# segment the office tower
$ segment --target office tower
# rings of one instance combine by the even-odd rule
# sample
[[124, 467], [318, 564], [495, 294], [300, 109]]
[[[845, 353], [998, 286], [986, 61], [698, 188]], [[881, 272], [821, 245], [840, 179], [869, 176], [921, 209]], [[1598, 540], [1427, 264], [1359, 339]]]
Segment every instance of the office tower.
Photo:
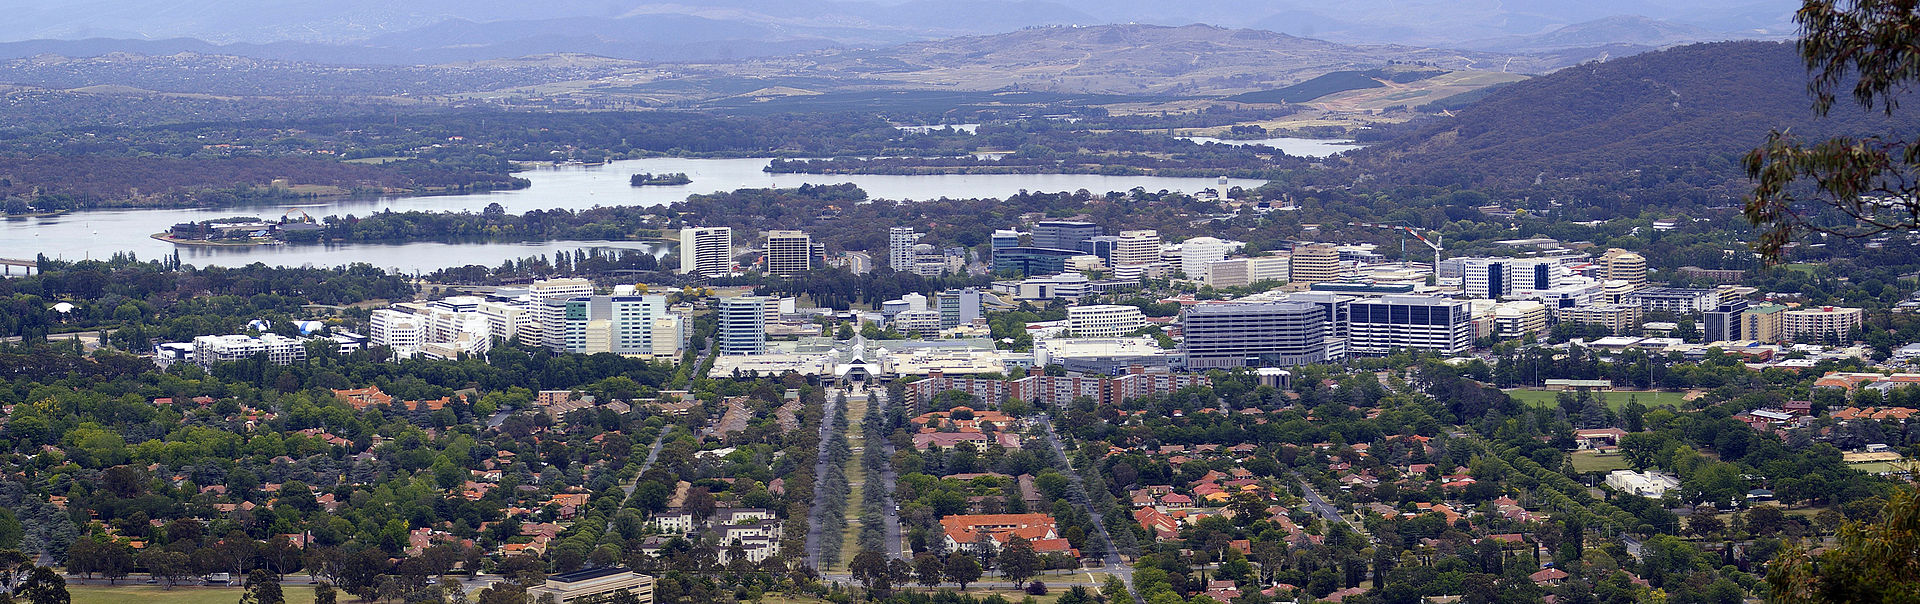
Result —
[[1000, 229], [995, 231], [991, 236], [991, 250], [995, 252], [1005, 249], [1021, 247], [1020, 238], [1020, 234], [1018, 231], [1006, 229]]
[[681, 242], [680, 249], [682, 273], [704, 277], [731, 274], [732, 262], [732, 244], [731, 229], [727, 227], [690, 227], [680, 230]]
[[1304, 285], [1341, 280], [1341, 267], [1338, 248], [1332, 244], [1317, 243], [1294, 246], [1291, 255], [1290, 277], [1292, 282]]
[[1156, 230], [1130, 230], [1120, 232], [1109, 262], [1114, 266], [1125, 266], [1151, 264], [1160, 261], [1161, 241]]
[[1838, 342], [1849, 338], [1853, 330], [1861, 326], [1863, 318], [1863, 310], [1859, 308], [1847, 308], [1824, 306], [1783, 311], [1782, 331], [1785, 338], [1798, 342]]
[[1262, 304], [1215, 304], [1195, 306], [1186, 310], [1181, 321], [1185, 336], [1182, 348], [1188, 370], [1227, 369], [1242, 367], [1282, 367], [1320, 363], [1328, 360], [1327, 339], [1328, 327], [1324, 311], [1316, 305], [1301, 303], [1266, 303]]
[[1078, 250], [1085, 241], [1103, 234], [1103, 229], [1096, 224], [1080, 221], [1041, 221], [1036, 223], [1031, 230], [1032, 240], [1032, 247], [1055, 249]]
[[811, 260], [813, 256], [813, 246], [808, 233], [795, 230], [775, 230], [768, 233], [765, 251], [765, 272], [770, 275], [789, 276], [806, 272], [811, 269]]
[[717, 350], [722, 355], [756, 355], [765, 354], [766, 346], [765, 301], [756, 295], [720, 299], [718, 307]]
[[888, 266], [896, 271], [909, 272], [913, 270], [913, 247], [919, 236], [912, 227], [890, 227], [888, 235]]
[[1180, 258], [1180, 267], [1189, 279], [1201, 280], [1206, 278], [1208, 264], [1225, 258], [1229, 246], [1228, 242], [1212, 237], [1197, 237], [1181, 243]]
[[971, 324], [982, 316], [982, 294], [975, 288], [948, 290], [938, 293], [938, 304], [941, 316], [942, 329]]
[[528, 288], [530, 295], [537, 299], [559, 298], [563, 299], [594, 294], [594, 289], [590, 280], [578, 278], [557, 278], [551, 279], [534, 281]]
[[1555, 259], [1483, 258], [1458, 258], [1462, 272], [1464, 293], [1475, 297], [1494, 300], [1535, 295], [1536, 292], [1551, 290], [1569, 283], [1572, 278], [1571, 268]]
[[1747, 300], [1735, 300], [1718, 305], [1712, 310], [1703, 313], [1702, 326], [1706, 342], [1733, 341], [1746, 339], [1744, 316], [1749, 306]]
[[1616, 280], [1625, 281], [1637, 288], [1647, 285], [1648, 264], [1644, 257], [1636, 253], [1613, 247], [1603, 254], [1596, 262], [1604, 270], [1603, 280]]
[[1422, 296], [1387, 296], [1376, 299], [1354, 301], [1350, 306], [1348, 349], [1356, 355], [1385, 355], [1401, 349], [1427, 350], [1456, 355], [1471, 349], [1474, 329], [1468, 301]]
[[1091, 305], [1068, 307], [1069, 330], [1076, 338], [1115, 338], [1134, 333], [1145, 326], [1145, 317], [1138, 307], [1125, 305]]
[[1114, 264], [1114, 253], [1120, 239], [1118, 236], [1103, 235], [1090, 238], [1080, 243], [1080, 251], [1099, 258], [1110, 266]]

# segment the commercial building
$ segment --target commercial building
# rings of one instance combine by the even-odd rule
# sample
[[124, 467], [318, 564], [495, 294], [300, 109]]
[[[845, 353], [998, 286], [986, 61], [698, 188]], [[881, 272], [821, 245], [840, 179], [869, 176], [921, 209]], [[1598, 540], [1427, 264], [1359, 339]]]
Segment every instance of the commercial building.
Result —
[[770, 275], [789, 276], [804, 273], [812, 268], [813, 246], [810, 236], [804, 232], [796, 230], [776, 230], [768, 232], [765, 250], [765, 272]]
[[1093, 305], [1069, 307], [1067, 312], [1070, 330], [1075, 337], [1088, 338], [1112, 338], [1131, 334], [1145, 326], [1145, 316], [1138, 307], [1125, 305]]
[[1369, 355], [1384, 355], [1403, 349], [1436, 351], [1448, 355], [1459, 354], [1471, 349], [1473, 328], [1469, 306], [1466, 301], [1424, 296], [1387, 296], [1376, 299], [1355, 301], [1351, 304], [1347, 348], [1352, 354]]
[[1850, 337], [1852, 331], [1862, 325], [1863, 315], [1862, 309], [1825, 306], [1813, 308], [1789, 310], [1782, 313], [1782, 328], [1787, 339], [1803, 342], [1837, 341]]
[[1036, 339], [1033, 345], [1034, 365], [1038, 367], [1057, 365], [1072, 373], [1087, 373], [1107, 375], [1120, 375], [1137, 366], [1148, 369], [1168, 369], [1183, 362], [1178, 351], [1163, 349], [1155, 338], [1144, 336], [1121, 338], [1070, 338]]
[[941, 318], [940, 325], [943, 330], [971, 324], [982, 317], [982, 293], [973, 287], [939, 292], [936, 297]]
[[528, 288], [529, 295], [536, 299], [567, 298], [594, 294], [594, 287], [590, 280], [578, 278], [559, 278], [534, 281]]
[[1702, 326], [1706, 342], [1718, 342], [1748, 339], [1745, 330], [1745, 313], [1749, 305], [1746, 300], [1734, 300], [1719, 305], [1703, 314]]
[[558, 309], [557, 322], [552, 324], [552, 333], [559, 336], [549, 340], [549, 347], [557, 352], [592, 354], [607, 352], [631, 357], [677, 359], [684, 346], [684, 318], [671, 312], [665, 295], [577, 296], [567, 300], [548, 301], [546, 308]]
[[1080, 250], [1083, 243], [1090, 239], [1104, 234], [1103, 229], [1094, 223], [1079, 221], [1048, 220], [1036, 222], [1030, 231], [1032, 247], [1055, 249]]
[[896, 271], [912, 272], [913, 256], [912, 246], [917, 242], [919, 236], [912, 227], [890, 227], [888, 235], [888, 266]]
[[1300, 303], [1259, 303], [1255, 304], [1212, 304], [1196, 306], [1186, 310], [1180, 323], [1185, 337], [1182, 349], [1188, 370], [1227, 369], [1242, 367], [1282, 367], [1325, 362], [1328, 358], [1327, 339], [1329, 328], [1325, 313], [1320, 306]]
[[1290, 279], [1293, 283], [1305, 285], [1340, 280], [1342, 273], [1338, 247], [1330, 244], [1315, 243], [1295, 246], [1291, 252]]
[[1648, 264], [1644, 257], [1636, 253], [1621, 249], [1614, 248], [1606, 251], [1595, 263], [1603, 274], [1601, 280], [1615, 280], [1624, 281], [1636, 288], [1644, 287], [1647, 283]]
[[1241, 287], [1265, 281], [1287, 282], [1289, 277], [1290, 257], [1282, 255], [1250, 258], [1240, 258], [1216, 261], [1209, 264], [1206, 273], [1206, 282], [1215, 287]]
[[1118, 247], [1120, 238], [1118, 236], [1102, 235], [1087, 239], [1081, 243], [1078, 249], [1092, 256], [1098, 257], [1105, 263], [1112, 265], [1115, 251]]
[[897, 314], [893, 319], [894, 330], [903, 334], [918, 334], [924, 336], [937, 335], [941, 330], [942, 313], [937, 310], [923, 309], [919, 310], [910, 310]]
[[1457, 260], [1462, 270], [1464, 292], [1470, 296], [1492, 300], [1526, 297], [1543, 290], [1550, 290], [1566, 284], [1572, 275], [1568, 266], [1556, 259], [1526, 258], [1463, 258]]
[[703, 277], [724, 275], [732, 272], [732, 235], [730, 227], [688, 227], [680, 231], [680, 245], [681, 273]]
[[1656, 499], [1662, 498], [1668, 491], [1676, 489], [1681, 485], [1677, 477], [1656, 471], [1637, 472], [1630, 470], [1614, 470], [1604, 479], [1607, 486], [1621, 492], [1638, 496]]
[[426, 317], [391, 309], [378, 309], [371, 313], [368, 333], [371, 345], [388, 347], [393, 350], [396, 357], [404, 358], [411, 357], [426, 340], [428, 329]]
[[1179, 257], [1181, 270], [1190, 279], [1203, 280], [1207, 278], [1207, 271], [1209, 263], [1224, 259], [1229, 250], [1234, 247], [1232, 243], [1213, 237], [1198, 237], [1181, 242]]
[[1493, 307], [1491, 315], [1493, 337], [1504, 339], [1517, 339], [1532, 335], [1540, 335], [1546, 331], [1549, 317], [1549, 309], [1543, 304], [1537, 301], [1526, 300], [1503, 302]]
[[1762, 305], [1749, 308], [1740, 316], [1743, 322], [1742, 334], [1745, 339], [1766, 343], [1777, 343], [1788, 339], [1784, 327], [1784, 313], [1789, 309], [1782, 305]]
[[1649, 288], [1631, 292], [1621, 296], [1620, 303], [1636, 305], [1650, 312], [1668, 312], [1678, 314], [1690, 314], [1711, 311], [1720, 305], [1720, 293], [1713, 289], [1677, 288]]
[[1152, 264], [1160, 261], [1161, 240], [1156, 230], [1129, 230], [1119, 232], [1112, 255], [1109, 259], [1110, 264], [1116, 267], [1123, 266], [1132, 266]]
[[192, 361], [203, 367], [210, 367], [216, 363], [249, 360], [263, 353], [271, 364], [286, 365], [306, 358], [305, 340], [285, 337], [272, 333], [266, 333], [259, 336], [237, 335], [199, 336], [192, 340]]
[[1615, 334], [1622, 334], [1638, 328], [1642, 312], [1640, 307], [1616, 304], [1597, 304], [1589, 306], [1563, 307], [1555, 309], [1559, 321], [1565, 323], [1600, 325]]
[[757, 296], [741, 296], [720, 299], [716, 311], [718, 322], [716, 334], [718, 353], [722, 355], [760, 355], [766, 352], [765, 298]]
[[1032, 276], [1059, 274], [1066, 271], [1069, 259], [1085, 254], [1077, 249], [1058, 249], [1023, 246], [997, 249], [993, 251], [992, 270], [997, 273], [1010, 273]]
[[566, 604], [583, 600], [608, 601], [616, 594], [624, 592], [633, 596], [642, 604], [653, 604], [655, 577], [634, 572], [626, 568], [617, 566], [592, 568], [551, 575], [540, 585], [528, 588], [526, 594], [528, 601], [537, 601], [550, 595], [557, 604]]

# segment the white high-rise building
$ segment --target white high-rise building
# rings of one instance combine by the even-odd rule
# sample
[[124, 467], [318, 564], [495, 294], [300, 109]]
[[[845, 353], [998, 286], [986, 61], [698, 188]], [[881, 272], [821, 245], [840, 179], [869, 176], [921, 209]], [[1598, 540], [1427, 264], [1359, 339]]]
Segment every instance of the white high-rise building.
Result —
[[429, 323], [426, 317], [392, 309], [380, 309], [372, 312], [370, 319], [369, 341], [372, 345], [389, 347], [397, 358], [408, 358], [417, 353], [420, 346], [427, 341], [430, 330]]
[[1509, 299], [1533, 296], [1535, 292], [1552, 289], [1568, 284], [1573, 276], [1570, 267], [1558, 259], [1486, 258], [1464, 258], [1457, 260], [1463, 271], [1464, 293], [1483, 299]]
[[1138, 307], [1125, 305], [1091, 305], [1068, 308], [1069, 331], [1077, 338], [1114, 338], [1131, 334], [1145, 326], [1145, 317]]
[[680, 230], [680, 245], [681, 273], [699, 276], [713, 276], [731, 274], [733, 245], [730, 227], [689, 227]]
[[1205, 279], [1209, 263], [1224, 259], [1231, 246], [1229, 242], [1213, 237], [1198, 237], [1182, 242], [1179, 256], [1180, 267], [1189, 279]]
[[811, 262], [813, 247], [809, 234], [796, 230], [776, 230], [768, 232], [765, 253], [765, 272], [770, 275], [789, 276], [804, 273], [811, 269]]
[[911, 272], [913, 268], [914, 258], [912, 249], [919, 236], [912, 227], [890, 227], [888, 235], [888, 255], [889, 267], [896, 271]]
[[557, 338], [549, 338], [549, 347], [557, 351], [585, 354], [611, 353], [632, 357], [656, 357], [670, 360], [676, 359], [684, 341], [680, 316], [671, 312], [665, 295], [617, 295], [579, 297], [562, 301], [552, 301], [545, 306], [550, 315], [557, 317]]
[[563, 299], [593, 294], [594, 290], [591, 280], [579, 278], [558, 278], [534, 281], [529, 287], [529, 294], [536, 299], [545, 299], [558, 298]]

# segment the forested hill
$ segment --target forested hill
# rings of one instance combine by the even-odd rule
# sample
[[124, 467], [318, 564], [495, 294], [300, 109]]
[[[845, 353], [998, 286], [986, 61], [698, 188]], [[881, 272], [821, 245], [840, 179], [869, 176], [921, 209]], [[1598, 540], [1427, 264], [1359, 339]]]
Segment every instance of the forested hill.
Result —
[[1582, 205], [1620, 206], [1593, 198], [1639, 199], [1650, 203], [1724, 205], [1738, 198], [1748, 184], [1739, 168], [1740, 155], [1763, 142], [1771, 128], [1788, 128], [1804, 137], [1920, 132], [1920, 121], [1911, 110], [1890, 117], [1837, 104], [1829, 117], [1815, 118], [1805, 85], [1809, 77], [1793, 46], [1784, 43], [1727, 42], [1686, 46], [1602, 63], [1582, 65], [1505, 87], [1449, 117], [1408, 128], [1408, 132], [1357, 155], [1357, 167], [1385, 181], [1479, 188], [1516, 194], [1569, 192], [1576, 218]]

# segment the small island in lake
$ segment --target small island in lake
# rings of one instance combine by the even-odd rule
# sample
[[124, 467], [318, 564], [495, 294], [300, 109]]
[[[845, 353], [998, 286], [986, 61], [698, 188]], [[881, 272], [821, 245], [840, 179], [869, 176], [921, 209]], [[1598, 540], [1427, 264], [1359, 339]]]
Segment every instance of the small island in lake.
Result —
[[657, 175], [649, 173], [632, 174], [631, 181], [631, 186], [662, 186], [685, 185], [691, 183], [690, 177], [684, 173], [670, 173]]

